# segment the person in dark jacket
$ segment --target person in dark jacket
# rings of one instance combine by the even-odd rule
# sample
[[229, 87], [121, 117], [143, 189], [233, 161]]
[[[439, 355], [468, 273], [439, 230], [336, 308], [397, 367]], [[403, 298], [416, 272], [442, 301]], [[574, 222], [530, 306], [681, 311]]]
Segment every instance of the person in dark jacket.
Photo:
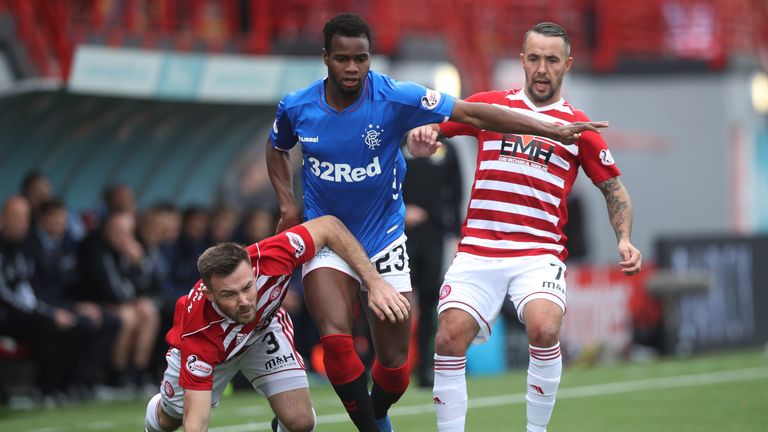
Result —
[[135, 218], [133, 213], [122, 211], [108, 214], [101, 229], [91, 234], [83, 243], [80, 249], [79, 262], [83, 280], [79, 298], [103, 304], [120, 317], [121, 328], [114, 343], [112, 352], [113, 384], [140, 384], [139, 380], [145, 377], [159, 328], [160, 316], [154, 297], [156, 293], [147, 288], [151, 285], [152, 277], [151, 268], [144, 249], [135, 236]]
[[78, 320], [77, 316], [66, 309], [52, 305], [40, 298], [33, 287], [33, 278], [35, 270], [34, 260], [24, 251], [23, 243], [29, 232], [30, 218], [30, 206], [24, 197], [14, 196], [8, 199], [3, 206], [0, 221], [2, 228], [0, 232], [0, 335], [6, 335], [28, 344], [35, 367], [37, 386], [46, 402], [53, 401], [66, 390], [67, 367], [71, 366], [71, 356], [66, 348], [68, 343], [75, 339]]
[[74, 373], [70, 375], [72, 389], [78, 391], [80, 397], [89, 396], [94, 385], [104, 380], [103, 372], [108, 360], [112, 342], [121, 326], [118, 317], [94, 302], [76, 300], [75, 291], [81, 282], [77, 264], [76, 246], [67, 240], [68, 212], [63, 202], [57, 199], [50, 199], [39, 204], [37, 217], [25, 243], [25, 249], [36, 265], [33, 276], [35, 290], [38, 297], [49, 304], [68, 310], [76, 316], [78, 333], [82, 335], [74, 343], [71, 350], [75, 355]]

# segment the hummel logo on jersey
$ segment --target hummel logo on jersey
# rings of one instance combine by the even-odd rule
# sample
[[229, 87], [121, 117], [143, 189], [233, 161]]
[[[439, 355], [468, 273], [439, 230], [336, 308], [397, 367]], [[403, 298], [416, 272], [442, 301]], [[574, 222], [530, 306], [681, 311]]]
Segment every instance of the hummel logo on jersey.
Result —
[[304, 137], [300, 135], [299, 136], [298, 138], [300, 142], [306, 142], [317, 143], [319, 142], [319, 138], [318, 136], [312, 137]]
[[307, 161], [310, 163], [310, 172], [321, 179], [337, 183], [344, 182], [350, 183], [363, 181], [367, 178], [376, 176], [382, 173], [378, 156], [373, 158], [373, 161], [365, 167], [352, 167], [348, 164], [342, 163], [334, 163], [322, 161], [310, 156]]

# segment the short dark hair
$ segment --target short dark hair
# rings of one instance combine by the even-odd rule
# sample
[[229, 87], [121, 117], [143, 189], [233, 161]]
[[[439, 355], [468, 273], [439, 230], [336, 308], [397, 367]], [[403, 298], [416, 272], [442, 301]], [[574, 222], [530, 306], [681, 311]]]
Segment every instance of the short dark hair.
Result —
[[224, 242], [208, 248], [199, 257], [197, 263], [197, 267], [204, 284], [209, 287], [211, 286], [211, 279], [215, 276], [230, 276], [243, 261], [250, 263], [250, 257], [247, 251], [242, 245], [232, 242]]
[[38, 212], [40, 216], [46, 216], [51, 213], [62, 210], [66, 210], [66, 206], [62, 200], [55, 198], [47, 200], [40, 204]]
[[566, 55], [570, 55], [570, 38], [566, 30], [557, 24], [550, 22], [542, 22], [537, 24], [527, 31], [525, 34], [523, 42], [523, 52], [525, 52], [525, 44], [530, 33], [536, 33], [550, 37], [559, 37], [563, 39], [565, 43]]
[[25, 196], [27, 196], [33, 184], [38, 181], [43, 180], [49, 180], [47, 176], [43, 172], [36, 170], [32, 170], [25, 174], [20, 186], [20, 193]]
[[364, 35], [367, 39], [369, 43], [369, 50], [372, 50], [372, 45], [371, 30], [367, 22], [359, 15], [351, 13], [344, 13], [335, 16], [328, 21], [323, 28], [324, 40], [324, 48], [326, 52], [330, 53], [331, 49], [331, 39], [336, 35], [347, 37], [359, 37]]

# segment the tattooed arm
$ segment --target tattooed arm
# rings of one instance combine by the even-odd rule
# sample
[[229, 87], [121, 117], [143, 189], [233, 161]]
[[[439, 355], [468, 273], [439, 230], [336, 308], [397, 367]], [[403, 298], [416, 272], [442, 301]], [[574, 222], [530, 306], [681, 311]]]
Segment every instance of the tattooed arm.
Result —
[[642, 256], [639, 250], [630, 241], [633, 214], [631, 201], [628, 193], [618, 177], [614, 177], [597, 185], [605, 197], [606, 203], [611, 224], [617, 237], [618, 245], [617, 250], [622, 261], [619, 264], [620, 268], [627, 275], [637, 274], [641, 268]]

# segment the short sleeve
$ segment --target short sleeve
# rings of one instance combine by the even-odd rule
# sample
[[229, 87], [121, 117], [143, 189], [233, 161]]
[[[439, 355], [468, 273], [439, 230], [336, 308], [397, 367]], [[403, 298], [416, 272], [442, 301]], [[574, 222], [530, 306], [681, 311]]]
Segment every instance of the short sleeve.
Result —
[[397, 103], [400, 111], [399, 118], [404, 123], [405, 127], [409, 129], [428, 124], [445, 122], [451, 115], [455, 98], [447, 94], [433, 90], [412, 82], [402, 82], [390, 79], [390, 99]]
[[315, 246], [309, 231], [302, 225], [297, 225], [287, 230], [248, 247], [252, 262], [259, 274], [274, 275], [284, 275], [291, 274], [294, 269], [308, 261], [315, 255]]
[[286, 102], [284, 98], [278, 105], [275, 118], [270, 133], [270, 140], [273, 146], [278, 149], [287, 150], [291, 149], [297, 143], [298, 139], [294, 131], [290, 117], [290, 116], [286, 109]]
[[182, 388], [193, 390], [211, 390], [213, 386], [213, 372], [215, 367], [218, 363], [218, 350], [215, 345], [207, 339], [204, 331], [199, 333], [182, 337], [180, 352], [181, 351], [179, 384]]
[[[578, 159], [584, 171], [594, 184], [598, 184], [611, 178], [619, 176], [621, 174], [602, 135], [595, 132], [583, 132], [578, 142], [579, 150]], [[577, 120], [580, 121], [590, 121], [583, 113], [577, 112]]]

